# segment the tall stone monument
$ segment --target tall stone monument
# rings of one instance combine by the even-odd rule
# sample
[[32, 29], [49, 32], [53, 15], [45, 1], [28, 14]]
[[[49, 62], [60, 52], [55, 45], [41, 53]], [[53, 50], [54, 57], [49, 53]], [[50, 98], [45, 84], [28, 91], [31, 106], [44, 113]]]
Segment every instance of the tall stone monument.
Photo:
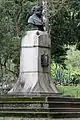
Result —
[[44, 25], [42, 17], [42, 6], [35, 6], [33, 10], [33, 15], [28, 19], [28, 23], [36, 30], [27, 31], [25, 36], [23, 37], [21, 45], [21, 49], [20, 64], [20, 72], [19, 77], [16, 83], [13, 87], [9, 92], [8, 94], [15, 95], [39, 95], [39, 96], [44, 94], [47, 95], [53, 94], [55, 93], [57, 94], [58, 92], [52, 80], [51, 81], [50, 70], [50, 56], [51, 42], [47, 33], [47, 31], [44, 31]]

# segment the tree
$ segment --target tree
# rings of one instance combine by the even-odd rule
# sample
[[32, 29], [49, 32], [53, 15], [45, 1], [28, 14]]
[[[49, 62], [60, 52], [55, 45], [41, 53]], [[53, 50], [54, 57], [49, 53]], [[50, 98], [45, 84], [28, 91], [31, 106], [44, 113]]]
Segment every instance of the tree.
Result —
[[78, 44], [77, 46], [78, 50], [80, 48], [79, 45], [80, 41], [79, 43], [80, 35], [80, 20], [79, 22], [80, 16], [80, 1], [78, 0], [74, 1], [76, 0], [62, 0], [64, 1], [60, 0], [52, 0], [48, 2], [49, 6], [49, 16], [50, 30], [50, 34], [52, 42], [52, 55], [54, 59], [57, 64], [62, 64], [63, 66], [65, 65], [64, 62], [66, 58], [66, 53], [68, 49], [65, 49], [65, 45], [71, 45]]

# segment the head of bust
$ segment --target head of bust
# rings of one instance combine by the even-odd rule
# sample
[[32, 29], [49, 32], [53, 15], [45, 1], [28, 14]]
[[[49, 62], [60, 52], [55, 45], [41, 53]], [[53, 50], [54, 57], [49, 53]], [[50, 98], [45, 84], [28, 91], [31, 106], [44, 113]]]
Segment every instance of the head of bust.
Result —
[[31, 11], [33, 11], [31, 12], [39, 17], [43, 16], [42, 15], [43, 7], [41, 6], [34, 6]]
[[42, 14], [43, 8], [42, 6], [34, 6], [31, 11], [32, 15], [29, 17], [28, 22], [30, 25], [33, 25], [33, 27], [37, 27], [39, 30], [44, 31], [44, 26]]

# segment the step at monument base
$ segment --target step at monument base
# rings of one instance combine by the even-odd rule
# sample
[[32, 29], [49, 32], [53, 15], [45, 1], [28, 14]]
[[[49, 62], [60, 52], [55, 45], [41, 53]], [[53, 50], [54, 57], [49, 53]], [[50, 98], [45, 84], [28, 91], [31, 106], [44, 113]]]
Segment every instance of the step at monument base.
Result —
[[49, 97], [41, 96], [26, 96], [28, 97], [24, 96], [25, 97], [21, 96], [1, 96], [0, 99], [0, 117], [18, 117], [35, 118], [80, 118], [80, 99], [75, 99], [66, 97], [62, 97], [56, 96], [54, 97], [50, 96], [52, 97], [47, 96]]

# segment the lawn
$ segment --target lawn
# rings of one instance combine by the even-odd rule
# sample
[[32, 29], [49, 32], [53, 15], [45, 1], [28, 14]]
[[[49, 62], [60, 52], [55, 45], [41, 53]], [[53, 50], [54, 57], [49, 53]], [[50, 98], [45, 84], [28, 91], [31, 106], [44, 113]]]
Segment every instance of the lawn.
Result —
[[69, 95], [74, 98], [80, 98], [80, 86], [57, 86], [58, 90], [62, 93], [64, 94], [62, 95]]

